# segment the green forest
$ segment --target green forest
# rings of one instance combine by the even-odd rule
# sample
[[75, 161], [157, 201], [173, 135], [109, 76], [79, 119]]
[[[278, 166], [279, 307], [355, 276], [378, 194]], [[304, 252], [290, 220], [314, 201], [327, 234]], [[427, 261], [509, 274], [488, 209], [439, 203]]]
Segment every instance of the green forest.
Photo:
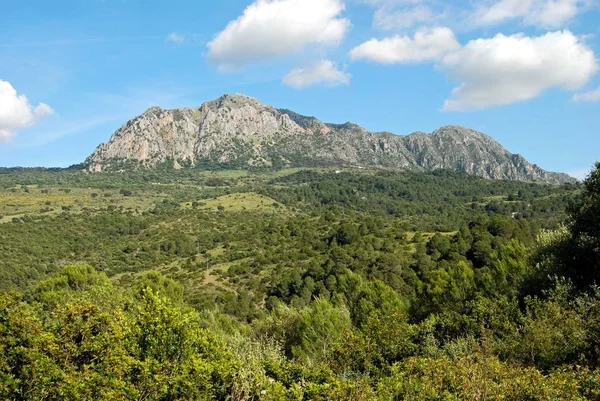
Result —
[[600, 162], [583, 183], [558, 186], [533, 182], [493, 181], [444, 170], [426, 172], [317, 168], [272, 170], [164, 169], [90, 174], [77, 169], [0, 169], [0, 400], [491, 400], [600, 400], [600, 244]]

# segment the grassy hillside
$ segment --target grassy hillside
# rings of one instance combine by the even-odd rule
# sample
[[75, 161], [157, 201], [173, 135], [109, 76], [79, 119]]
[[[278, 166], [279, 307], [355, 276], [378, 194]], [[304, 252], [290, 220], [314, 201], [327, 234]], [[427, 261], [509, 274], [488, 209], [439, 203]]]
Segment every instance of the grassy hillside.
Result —
[[[592, 287], [597, 273], [576, 266], [594, 266], [593, 184], [556, 186], [519, 182], [489, 181], [449, 172], [405, 173], [357, 170], [297, 169], [274, 171], [226, 171], [174, 170], [89, 175], [78, 171], [17, 170], [0, 173], [0, 291], [0, 360], [0, 399], [32, 399], [69, 393], [68, 399], [87, 399], [100, 387], [103, 399], [200, 399], [359, 399], [593, 399], [600, 395], [598, 347], [600, 299]], [[114, 358], [100, 344], [116, 343]], [[176, 339], [172, 352], [159, 345]]]

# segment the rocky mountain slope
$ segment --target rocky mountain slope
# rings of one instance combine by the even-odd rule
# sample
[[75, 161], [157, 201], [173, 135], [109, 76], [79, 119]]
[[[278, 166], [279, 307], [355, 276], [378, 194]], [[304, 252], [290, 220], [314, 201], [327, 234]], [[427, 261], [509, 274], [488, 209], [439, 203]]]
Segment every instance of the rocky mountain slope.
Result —
[[292, 166], [345, 165], [419, 170], [450, 169], [492, 179], [527, 180], [554, 183], [569, 182], [575, 180], [565, 174], [548, 172], [526, 161], [522, 156], [510, 153], [488, 135], [458, 126], [446, 126], [429, 134], [418, 132], [405, 136], [371, 132], [352, 123], [338, 125], [324, 123], [313, 117], [306, 117], [288, 110], [273, 108], [245, 95], [225, 95], [216, 100], [204, 103], [199, 109], [189, 108], [167, 110], [154, 106], [141, 115], [129, 121], [113, 134], [109, 142], [101, 145], [85, 161], [86, 168], [93, 172], [168, 165], [177, 168], [188, 166], [215, 164], [239, 168], [254, 166]]

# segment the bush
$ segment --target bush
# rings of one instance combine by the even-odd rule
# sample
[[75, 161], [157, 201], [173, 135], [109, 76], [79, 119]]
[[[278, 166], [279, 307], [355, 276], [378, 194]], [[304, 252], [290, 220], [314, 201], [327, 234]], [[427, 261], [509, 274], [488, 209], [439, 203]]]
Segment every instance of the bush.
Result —
[[493, 357], [476, 354], [469, 357], [454, 360], [446, 358], [442, 359], [414, 358], [394, 367], [392, 375], [379, 383], [378, 388], [379, 400], [490, 400], [520, 401], [525, 400], [551, 400], [566, 399], [579, 400], [596, 399], [600, 394], [600, 383], [597, 379], [599, 372], [583, 368], [555, 372], [548, 376], [544, 376], [534, 368], [524, 368], [504, 363]]

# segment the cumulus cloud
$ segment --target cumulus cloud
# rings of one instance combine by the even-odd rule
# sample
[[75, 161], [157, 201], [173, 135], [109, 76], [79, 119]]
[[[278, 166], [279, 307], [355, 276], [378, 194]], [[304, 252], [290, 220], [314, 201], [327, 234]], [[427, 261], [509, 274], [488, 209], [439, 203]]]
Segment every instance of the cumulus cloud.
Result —
[[430, 6], [421, 4], [405, 7], [401, 7], [385, 5], [376, 10], [373, 17], [373, 24], [376, 28], [384, 30], [390, 30], [408, 28], [420, 24], [427, 24], [438, 20], [439, 16], [434, 13]]
[[294, 69], [283, 78], [283, 83], [294, 88], [300, 89], [317, 84], [323, 84], [327, 86], [346, 85], [350, 83], [350, 75], [347, 73], [337, 68], [334, 63], [328, 60], [322, 60], [307, 67]]
[[13, 138], [17, 130], [27, 127], [35, 123], [39, 119], [54, 113], [53, 109], [45, 103], [41, 103], [35, 107], [32, 106], [24, 95], [19, 95], [9, 82], [0, 80], [0, 142], [8, 142]]
[[473, 19], [480, 25], [492, 25], [501, 23], [515, 19], [521, 19], [525, 24], [552, 28], [563, 26], [586, 8], [588, 0], [499, 0], [491, 4], [487, 4], [479, 7]]
[[429, 29], [423, 29], [417, 32], [413, 37], [397, 35], [393, 37], [382, 39], [372, 39], [352, 49], [350, 55], [353, 60], [357, 60], [364, 59], [386, 64], [403, 63], [410, 63], [439, 60], [448, 52], [458, 49], [460, 46], [451, 29], [444, 27], [438, 27]]
[[575, 35], [569, 31], [548, 32], [539, 37], [529, 37], [522, 34], [507, 36], [499, 34], [492, 38], [472, 40], [460, 49], [445, 56], [440, 66], [453, 78], [463, 83], [452, 91], [451, 98], [444, 103], [443, 110], [454, 111], [473, 110], [508, 104], [533, 98], [550, 88], [556, 87], [568, 90], [575, 90], [586, 84], [599, 68], [593, 51]]
[[439, 19], [440, 15], [434, 11], [433, 6], [430, 0], [362, 0], [361, 2], [369, 5], [375, 8], [373, 15], [373, 27], [377, 29], [384, 30], [406, 29], [416, 25], [431, 25], [436, 23]]
[[219, 64], [221, 68], [230, 69], [254, 62], [286, 55], [301, 51], [309, 44], [326, 45], [334, 45], [339, 43], [344, 37], [350, 26], [350, 20], [340, 17], [345, 7], [342, 0], [257, 0], [244, 10], [243, 14], [235, 20], [230, 22], [208, 45], [208, 55], [209, 59]]
[[449, 10], [457, 8], [455, 4], [433, 0], [358, 0], [361, 2], [369, 5], [375, 9], [373, 16], [373, 27], [380, 30], [399, 30], [410, 28], [414, 26], [435, 26], [440, 24], [449, 14]]
[[404, 9], [389, 9], [385, 7], [382, 7], [375, 11], [373, 24], [380, 29], [389, 30], [400, 28], [408, 28], [417, 24], [420, 24], [435, 20], [436, 17], [430, 7], [425, 5], [419, 5]]
[[174, 43], [178, 45], [182, 44], [185, 40], [185, 36], [181, 34], [175, 32], [171, 32], [165, 39], [165, 41], [168, 42]]
[[593, 90], [583, 93], [574, 95], [573, 97], [573, 101], [580, 102], [599, 102], [600, 100], [600, 87], [595, 90]]

